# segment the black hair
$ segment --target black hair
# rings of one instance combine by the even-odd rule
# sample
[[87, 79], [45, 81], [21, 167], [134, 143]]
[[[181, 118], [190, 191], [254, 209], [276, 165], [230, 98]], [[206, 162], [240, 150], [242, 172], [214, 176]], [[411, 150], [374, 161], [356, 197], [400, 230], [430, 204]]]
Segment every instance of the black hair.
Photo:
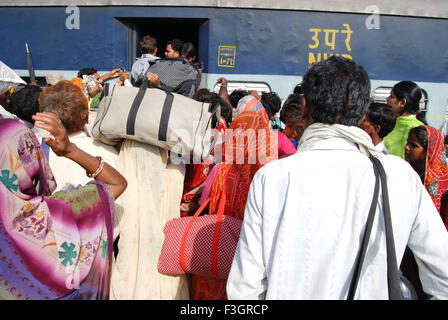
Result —
[[428, 125], [427, 121], [426, 120], [426, 116], [425, 111], [423, 111], [419, 110], [416, 115], [416, 118], [423, 123], [423, 124]]
[[9, 111], [15, 114], [21, 119], [29, 122], [34, 123], [32, 116], [38, 112], [39, 112], [39, 106], [38, 99], [40, 94], [43, 90], [39, 86], [31, 85], [27, 85], [21, 89], [16, 91], [11, 95], [10, 100]]
[[412, 114], [417, 114], [420, 109], [419, 104], [422, 96], [422, 92], [419, 86], [415, 83], [411, 81], [402, 81], [393, 86], [392, 90], [394, 94], [398, 100], [406, 99], [406, 103], [404, 107], [403, 112], [408, 112]]
[[205, 88], [201, 88], [195, 93], [194, 98], [195, 100], [203, 102], [211, 102], [215, 97], [216, 93], [211, 92], [209, 89]]
[[298, 112], [300, 115], [302, 111], [302, 104], [301, 100], [302, 96], [299, 94], [290, 94], [286, 100], [285, 103], [282, 108], [279, 115], [280, 121], [284, 123], [286, 126], [286, 122], [292, 112], [294, 114]]
[[303, 77], [302, 88], [310, 113], [314, 121], [326, 124], [339, 124], [353, 126], [358, 126], [366, 113], [369, 105], [370, 87], [370, 80], [364, 68], [353, 61], [349, 59], [335, 56], [331, 56], [329, 59], [319, 62], [313, 64]]
[[157, 48], [158, 42], [157, 44], [157, 39], [148, 35], [144, 37], [141, 42], [140, 45], [141, 54], [153, 54], [154, 52]]
[[300, 84], [297, 84], [294, 89], [293, 92], [293, 94], [303, 94], [302, 86], [301, 82]]
[[269, 117], [270, 118], [279, 112], [281, 108], [281, 100], [277, 93], [273, 92], [262, 92], [261, 98], [260, 100], [267, 112]]
[[232, 107], [236, 109], [238, 105], [239, 100], [244, 97], [250, 94], [248, 92], [247, 90], [238, 89], [233, 91], [232, 92], [229, 96], [229, 99], [232, 105]]
[[408, 136], [412, 133], [416, 138], [419, 143], [423, 148], [425, 152], [427, 151], [428, 141], [428, 133], [426, 127], [422, 125], [423, 126], [418, 126], [411, 129]]
[[395, 126], [396, 120], [396, 114], [392, 107], [384, 103], [371, 103], [367, 112], [367, 116], [369, 121], [375, 125], [379, 125], [381, 129], [378, 134], [380, 138], [383, 138], [391, 132]]
[[196, 56], [196, 49], [193, 43], [189, 42], [185, 42], [182, 47], [180, 54], [184, 56], [188, 59], [189, 58], [195, 58]]
[[177, 38], [170, 40], [167, 43], [167, 45], [171, 45], [172, 49], [175, 51], [179, 52], [179, 54], [181, 53], [184, 42], [180, 39]]
[[[232, 107], [227, 104], [224, 100], [220, 98], [218, 94], [211, 92], [206, 88], [202, 88], [195, 94], [194, 99], [198, 101], [212, 104], [217, 103], [221, 106], [221, 116], [225, 119], [227, 127], [231, 125], [232, 119]], [[212, 118], [212, 122], [211, 125], [213, 129], [218, 125], [217, 117], [214, 115]]]
[[98, 72], [94, 67], [89, 67], [91, 68], [86, 68], [80, 69], [77, 75], [78, 78], [83, 78], [83, 75], [89, 76], [87, 75], [92, 75]]

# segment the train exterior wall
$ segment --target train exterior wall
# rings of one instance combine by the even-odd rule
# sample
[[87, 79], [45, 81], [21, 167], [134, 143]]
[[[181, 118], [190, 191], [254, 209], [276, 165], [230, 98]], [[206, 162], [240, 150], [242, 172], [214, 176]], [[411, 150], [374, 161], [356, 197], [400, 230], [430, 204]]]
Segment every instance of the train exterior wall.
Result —
[[71, 18], [65, 7], [0, 7], [0, 37], [3, 41], [0, 51], [0, 59], [12, 68], [22, 73], [26, 71], [25, 41], [29, 44], [38, 74], [47, 70], [62, 70], [67, 74], [75, 74], [81, 67], [94, 66], [99, 70], [106, 71], [116, 67], [129, 67], [129, 28], [123, 21], [130, 18], [166, 18], [201, 19], [199, 30], [199, 59], [204, 62], [205, 68], [204, 84], [211, 88], [218, 76], [224, 75], [230, 79], [266, 81], [284, 98], [300, 80], [310, 63], [323, 59], [333, 54], [349, 57], [365, 67], [372, 81], [372, 90], [379, 85], [393, 85], [396, 81], [409, 80], [417, 82], [429, 93], [428, 118], [431, 125], [439, 126], [444, 118], [448, 99], [448, 19], [345, 13], [336, 13], [284, 10], [189, 7], [129, 7], [125, 6], [105, 7], [79, 7], [79, 29], [67, 27], [67, 20]]

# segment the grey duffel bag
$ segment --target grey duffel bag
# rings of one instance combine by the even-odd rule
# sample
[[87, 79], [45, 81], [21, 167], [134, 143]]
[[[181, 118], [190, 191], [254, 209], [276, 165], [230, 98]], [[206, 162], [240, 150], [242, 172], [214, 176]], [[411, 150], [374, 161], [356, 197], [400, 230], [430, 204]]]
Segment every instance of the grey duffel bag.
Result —
[[147, 88], [148, 84], [145, 80], [139, 88], [105, 84], [104, 93], [97, 112], [97, 116], [92, 128], [92, 136], [107, 144], [114, 145], [120, 143], [124, 139], [130, 139], [157, 146], [170, 151], [178, 157], [194, 163], [200, 163], [209, 155], [215, 141], [212, 136], [212, 118], [215, 113], [220, 114], [220, 106], [196, 101], [187, 97], [155, 88]]

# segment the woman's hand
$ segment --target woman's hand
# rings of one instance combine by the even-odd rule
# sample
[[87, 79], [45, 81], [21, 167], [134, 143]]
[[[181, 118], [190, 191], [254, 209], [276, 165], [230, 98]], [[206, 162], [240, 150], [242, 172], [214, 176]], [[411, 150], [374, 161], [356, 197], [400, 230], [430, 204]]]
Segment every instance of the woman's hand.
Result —
[[74, 151], [74, 145], [70, 141], [67, 134], [66, 130], [58, 116], [56, 114], [48, 112], [44, 112], [40, 113], [37, 113], [31, 117], [35, 120], [35, 127], [45, 130], [49, 132], [53, 135], [54, 139], [48, 137], [43, 140], [53, 151], [56, 155], [61, 156], [67, 156]]
[[[49, 112], [45, 112], [41, 113], [38, 113], [32, 117], [36, 122], [35, 127], [49, 131], [55, 138], [45, 138], [44, 141], [58, 156], [63, 156], [77, 163], [89, 173], [93, 173], [98, 169], [100, 162], [97, 158], [85, 152], [79, 148], [73, 143], [70, 142], [65, 129], [57, 115]], [[104, 163], [103, 169], [98, 174], [95, 179], [105, 183], [109, 186], [116, 200], [122, 193], [123, 193], [127, 186], [127, 181], [118, 171], [106, 163]]]

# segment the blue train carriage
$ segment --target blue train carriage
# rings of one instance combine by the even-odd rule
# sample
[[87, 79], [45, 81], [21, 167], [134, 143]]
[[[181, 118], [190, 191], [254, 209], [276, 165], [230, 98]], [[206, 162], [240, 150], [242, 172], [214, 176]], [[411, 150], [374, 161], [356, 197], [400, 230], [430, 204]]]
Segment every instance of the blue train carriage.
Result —
[[353, 59], [365, 67], [372, 81], [372, 96], [378, 101], [384, 101], [393, 85], [400, 80], [413, 80], [425, 90], [421, 105], [429, 124], [438, 127], [443, 123], [448, 105], [448, 0], [423, 1], [419, 0], [393, 1], [348, 0], [344, 1], [297, 0], [269, 1], [250, 0], [237, 2], [229, 0], [153, 1], [136, 0], [124, 1], [106, 0], [84, 1], [44, 1], [0, 0], [0, 37], [3, 41], [0, 51], [0, 59], [24, 77], [28, 76], [25, 43], [30, 47], [37, 76], [45, 76], [49, 70], [58, 70], [64, 73], [66, 79], [72, 79], [80, 68], [94, 66], [103, 73], [119, 66], [129, 70], [138, 53], [138, 44], [144, 35], [149, 34], [159, 39], [158, 54], [163, 56], [166, 41], [177, 37], [194, 43], [198, 50], [198, 61], [205, 63], [201, 86], [216, 90], [216, 78], [224, 76], [231, 82], [229, 88], [243, 87], [275, 91], [284, 99], [290, 94], [310, 64], [336, 54]]

